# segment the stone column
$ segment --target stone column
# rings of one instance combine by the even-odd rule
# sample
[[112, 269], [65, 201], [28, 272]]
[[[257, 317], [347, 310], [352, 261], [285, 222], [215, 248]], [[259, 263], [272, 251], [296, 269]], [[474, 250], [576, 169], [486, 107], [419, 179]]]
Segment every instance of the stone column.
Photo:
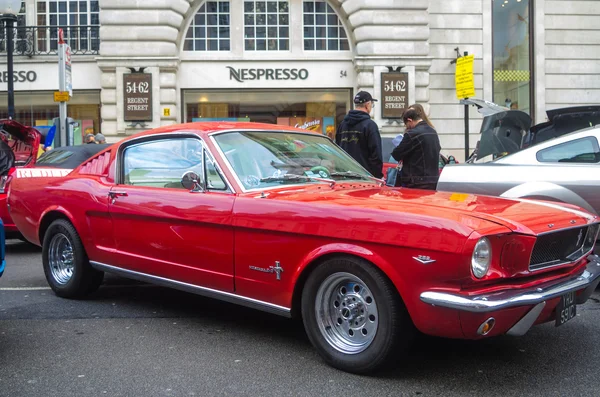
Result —
[[[100, 55], [97, 59], [98, 65], [102, 71], [102, 86], [101, 105], [102, 131], [110, 143], [129, 135], [152, 128], [180, 122], [181, 114], [178, 110], [179, 103], [177, 81], [177, 72], [179, 65], [179, 34], [186, 16], [190, 11], [191, 0], [146, 0], [142, 1], [105, 0], [101, 2], [100, 18], [101, 22], [100, 35], [101, 40]], [[145, 122], [146, 126], [134, 125], [124, 121], [123, 75], [130, 72], [130, 67], [137, 70], [141, 67], [145, 68], [143, 72], [152, 74], [152, 100], [153, 116], [151, 122]]]
[[[347, 16], [352, 32], [356, 54], [355, 65], [358, 75], [357, 90], [366, 90], [371, 92], [375, 98], [381, 98], [381, 73], [398, 67], [409, 74], [409, 101], [421, 103], [428, 111], [429, 91], [429, 69], [431, 65], [429, 54], [429, 0], [346, 0], [340, 3], [340, 11]], [[381, 119], [381, 109], [376, 107], [374, 119], [384, 133], [397, 133], [403, 131], [403, 125], [395, 121]]]

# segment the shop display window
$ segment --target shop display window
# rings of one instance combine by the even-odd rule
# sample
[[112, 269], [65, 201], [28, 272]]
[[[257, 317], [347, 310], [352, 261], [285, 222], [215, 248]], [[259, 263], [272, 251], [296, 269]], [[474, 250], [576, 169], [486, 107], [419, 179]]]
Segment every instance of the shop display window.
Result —
[[[59, 117], [59, 109], [58, 104], [53, 101], [53, 96], [52, 92], [26, 92], [20, 91], [15, 93], [15, 120], [20, 123], [25, 125], [42, 127], [47, 126], [51, 126], [54, 118]], [[76, 124], [74, 127], [74, 144], [81, 144], [84, 136], [89, 133], [100, 133], [100, 95], [99, 91], [75, 91], [73, 96], [67, 107], [67, 116], [73, 118]], [[0, 94], [0, 119], [4, 119], [8, 118], [7, 101], [7, 94], [4, 92]]]
[[270, 90], [261, 90], [237, 92], [188, 90], [184, 92], [185, 110], [185, 118], [186, 122], [207, 121], [248, 121], [291, 126], [309, 130], [334, 138], [336, 128], [350, 108], [351, 93], [349, 89], [337, 89], [324, 91], [311, 90], [289, 91], [285, 92]]

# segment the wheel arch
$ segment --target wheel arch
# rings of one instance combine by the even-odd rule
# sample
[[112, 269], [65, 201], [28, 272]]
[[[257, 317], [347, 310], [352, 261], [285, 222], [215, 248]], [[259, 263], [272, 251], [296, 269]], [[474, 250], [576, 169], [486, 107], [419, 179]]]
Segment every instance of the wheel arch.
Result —
[[72, 217], [68, 212], [61, 208], [55, 208], [47, 211], [42, 215], [39, 225], [38, 234], [39, 241], [40, 245], [43, 245], [44, 236], [50, 225], [56, 220], [60, 219], [64, 219], [70, 222], [75, 227]]
[[576, 205], [596, 215], [597, 211], [584, 199], [576, 193], [569, 189], [554, 183], [546, 182], [529, 182], [521, 184], [510, 189], [501, 194], [501, 197], [510, 198], [520, 198], [535, 199], [553, 201]]
[[404, 288], [401, 277], [392, 275], [394, 269], [390, 263], [378, 254], [366, 248], [358, 246], [346, 244], [342, 245], [331, 245], [321, 247], [313, 251], [307, 255], [298, 267], [296, 272], [291, 302], [291, 314], [293, 318], [301, 319], [301, 304], [302, 292], [309, 276], [320, 264], [332, 258], [349, 257], [357, 258], [365, 261], [373, 266], [381, 272], [394, 286], [400, 298], [404, 300], [401, 292]]

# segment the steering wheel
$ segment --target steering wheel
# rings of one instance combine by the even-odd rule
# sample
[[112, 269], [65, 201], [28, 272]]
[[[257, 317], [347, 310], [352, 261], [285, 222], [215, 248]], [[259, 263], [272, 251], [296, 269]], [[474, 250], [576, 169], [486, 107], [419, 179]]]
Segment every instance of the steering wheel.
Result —
[[330, 172], [327, 167], [322, 166], [318, 165], [320, 166], [315, 166], [310, 169], [310, 173], [311, 172], [319, 177], [324, 178], [329, 178], [331, 177]]

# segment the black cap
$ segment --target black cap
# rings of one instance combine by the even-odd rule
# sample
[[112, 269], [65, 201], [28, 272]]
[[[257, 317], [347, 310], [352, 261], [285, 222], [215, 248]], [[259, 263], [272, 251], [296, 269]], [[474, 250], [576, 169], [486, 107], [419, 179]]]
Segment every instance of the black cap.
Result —
[[354, 103], [357, 104], [362, 104], [373, 101], [376, 103], [377, 99], [373, 99], [370, 93], [365, 91], [360, 91], [355, 95], [354, 99]]

